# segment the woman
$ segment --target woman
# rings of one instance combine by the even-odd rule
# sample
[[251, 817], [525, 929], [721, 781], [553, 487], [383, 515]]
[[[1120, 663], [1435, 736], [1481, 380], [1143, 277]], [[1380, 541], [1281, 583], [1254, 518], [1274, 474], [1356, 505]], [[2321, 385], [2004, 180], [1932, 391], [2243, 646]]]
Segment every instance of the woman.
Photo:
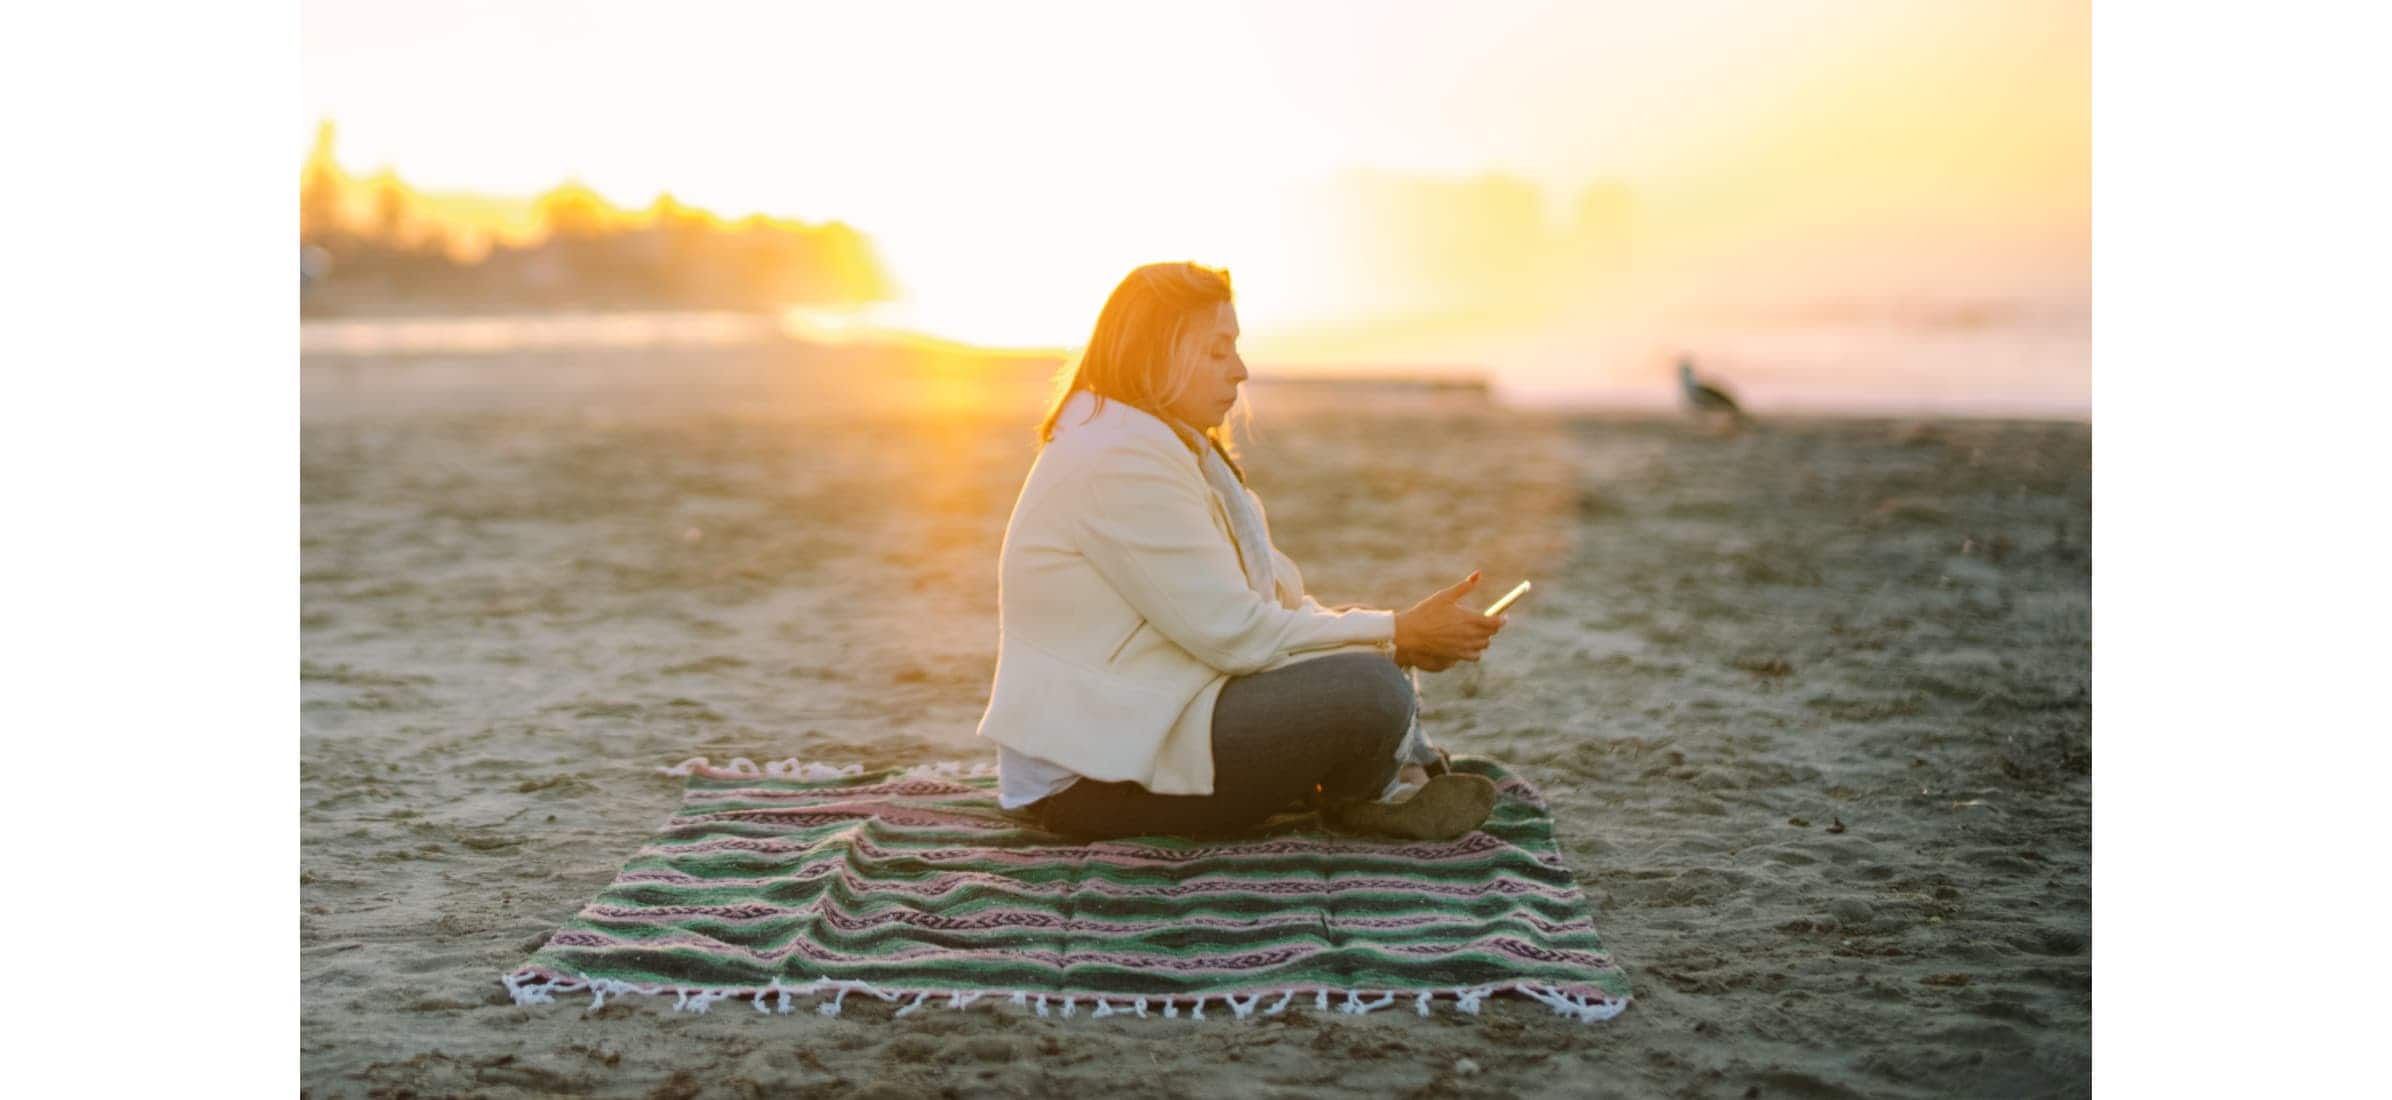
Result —
[[1056, 832], [1085, 837], [1155, 834], [1210, 835], [1241, 831], [1300, 801], [1316, 805], [1331, 824], [1352, 831], [1443, 840], [1483, 824], [1496, 795], [1486, 778], [1446, 771], [1439, 753], [1417, 737], [1414, 684], [1399, 665], [1437, 670], [1478, 658], [1505, 621], [1459, 607], [1478, 573], [1404, 611], [1326, 608], [1305, 594], [1297, 565], [1271, 545], [1259, 500], [1246, 487], [1222, 426], [1248, 373], [1235, 347], [1239, 331], [1227, 272], [1183, 262], [1140, 266], [1117, 286], [1102, 309], [1088, 346], [1039, 427], [1040, 450], [1009, 519], [1000, 561], [1000, 654], [990, 702], [977, 732], [1000, 744], [1001, 802]]

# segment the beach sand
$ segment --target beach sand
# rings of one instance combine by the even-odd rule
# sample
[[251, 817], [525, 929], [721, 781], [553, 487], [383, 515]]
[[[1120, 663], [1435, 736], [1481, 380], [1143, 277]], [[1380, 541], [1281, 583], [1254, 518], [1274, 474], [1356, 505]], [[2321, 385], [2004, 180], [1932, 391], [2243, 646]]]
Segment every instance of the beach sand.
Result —
[[2090, 1091], [2090, 427], [2080, 423], [1764, 419], [1727, 438], [1674, 418], [1558, 417], [1502, 409], [1467, 391], [1397, 393], [1258, 385], [1249, 466], [1278, 538], [1323, 601], [1401, 607], [1479, 568], [1488, 600], [1525, 576], [1537, 584], [1483, 664], [1424, 678], [1428, 732], [1453, 751], [1499, 757], [1542, 786], [1601, 935], [1634, 980], [1636, 1003], [1615, 1021], [1580, 1025], [1518, 997], [1491, 998], [1482, 1016], [1294, 1012], [1258, 1020], [1039, 1019], [999, 1003], [890, 1019], [891, 1007], [858, 998], [841, 1017], [759, 1015], [734, 1002], [698, 1016], [651, 998], [516, 1007], [497, 981], [598, 891], [676, 805], [679, 784], [656, 769], [694, 755], [898, 764], [993, 758], [972, 735], [994, 667], [998, 541], [1031, 453], [1040, 371], [847, 349], [773, 348], [307, 360], [302, 368], [301, 1067], [308, 1096], [1192, 1095], [2042, 1096]]

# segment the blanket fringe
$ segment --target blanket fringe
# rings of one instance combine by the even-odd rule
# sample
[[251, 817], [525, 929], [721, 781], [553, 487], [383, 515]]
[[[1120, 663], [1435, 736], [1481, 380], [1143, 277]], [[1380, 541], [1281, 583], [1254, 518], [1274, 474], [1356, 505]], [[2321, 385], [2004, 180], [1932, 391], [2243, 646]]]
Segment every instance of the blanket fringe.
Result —
[[1518, 991], [1548, 1005], [1556, 1014], [1574, 1017], [1583, 1023], [1611, 1019], [1625, 1009], [1625, 1001], [1611, 1002], [1584, 995], [1572, 995], [1549, 985], [1537, 986], [1524, 981], [1514, 984]]
[[[861, 776], [865, 769], [860, 763], [837, 766], [788, 758], [759, 764], [747, 757], [736, 757], [721, 765], [713, 764], [707, 757], [697, 756], [660, 770], [663, 775], [679, 777], [698, 775], [710, 778], [783, 778], [806, 782], [829, 782]], [[908, 766], [896, 773], [907, 778], [982, 778], [997, 775], [997, 765], [991, 761], [967, 762], [949, 760]]]
[[[673, 995], [673, 1010], [704, 1014], [714, 1003], [734, 997], [748, 997], [758, 1014], [791, 1014], [795, 997], [814, 996], [820, 1016], [839, 1016], [850, 993], [898, 1005], [893, 1017], [904, 1017], [936, 1001], [951, 1010], [965, 1010], [986, 998], [1033, 1011], [1039, 1017], [1056, 1015], [1049, 998], [1060, 999], [1060, 1017], [1077, 1017], [1081, 999], [1091, 1004], [1090, 1018], [1133, 1015], [1148, 1019], [1148, 996], [969, 989], [903, 990], [875, 988], [870, 982], [822, 977], [810, 983], [788, 984], [777, 978], [762, 987], [700, 987], [637, 984], [611, 979], [572, 979], [526, 968], [500, 978], [515, 1005], [552, 1004], [557, 993], [588, 991], [591, 1012], [603, 1007], [610, 997]], [[1429, 1017], [1433, 1005], [1442, 999], [1464, 1014], [1479, 1015], [1483, 998], [1508, 989], [1545, 1005], [1556, 1014], [1585, 1023], [1611, 1020], [1627, 1008], [1628, 998], [1522, 980], [1506, 985], [1436, 989], [1344, 989], [1333, 1011], [1359, 1016], [1394, 1004], [1409, 993], [1418, 1016]], [[1233, 994], [1195, 995], [1185, 1019], [1206, 1020], [1205, 1001], [1218, 997], [1238, 1021], [1282, 1014], [1303, 989], [1313, 990], [1315, 1010], [1331, 1011], [1331, 986], [1285, 987], [1274, 1003], [1261, 1005], [1268, 991]], [[1181, 1019], [1180, 996], [1162, 996], [1160, 1016]]]

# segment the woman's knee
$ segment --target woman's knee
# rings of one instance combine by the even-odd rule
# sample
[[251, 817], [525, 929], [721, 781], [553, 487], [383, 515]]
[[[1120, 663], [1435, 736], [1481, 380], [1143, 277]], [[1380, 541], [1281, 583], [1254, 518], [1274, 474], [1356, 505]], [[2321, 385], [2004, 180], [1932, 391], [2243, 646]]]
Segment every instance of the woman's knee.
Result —
[[1296, 663], [1270, 672], [1230, 681], [1213, 712], [1215, 752], [1252, 753], [1281, 762], [1290, 733], [1300, 731], [1299, 742], [1310, 759], [1325, 767], [1360, 755], [1392, 754], [1411, 725], [1416, 703], [1411, 678], [1386, 657], [1375, 653], [1340, 653]]
[[1412, 679], [1388, 658], [1374, 654], [1341, 654], [1336, 659], [1347, 662], [1349, 667], [1340, 671], [1343, 685], [1351, 695], [1350, 705], [1355, 721], [1356, 732], [1375, 747], [1383, 744], [1390, 753], [1408, 731], [1418, 705]]

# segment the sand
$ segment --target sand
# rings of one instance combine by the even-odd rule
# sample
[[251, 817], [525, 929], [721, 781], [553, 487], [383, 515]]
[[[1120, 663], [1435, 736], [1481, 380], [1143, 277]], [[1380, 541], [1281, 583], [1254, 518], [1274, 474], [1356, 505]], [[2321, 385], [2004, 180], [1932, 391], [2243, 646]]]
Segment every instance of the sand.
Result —
[[1673, 417], [1560, 417], [1502, 409], [1467, 391], [1392, 394], [1258, 385], [1249, 465], [1279, 538], [1322, 600], [1401, 607], [1476, 567], [1491, 597], [1525, 575], [1538, 585], [1482, 665], [1426, 678], [1426, 722], [1449, 749], [1500, 757], [1543, 786], [1602, 935], [1635, 982], [1636, 1005], [1612, 1022], [1581, 1026], [1519, 999], [1497, 998], [1481, 1017], [1291, 1013], [1267, 1020], [1038, 1019], [998, 1004], [891, 1019], [886, 1005], [850, 1001], [843, 1017], [761, 1016], [734, 1002], [699, 1017], [652, 999], [515, 1007], [497, 980], [602, 886], [677, 802], [658, 766], [699, 754], [898, 764], [991, 756], [971, 735], [994, 667], [996, 552], [1039, 408], [1036, 371], [846, 349], [774, 348], [309, 360], [304, 364], [301, 814], [302, 1079], [307, 1095], [883, 1095], [2026, 1096], [2090, 1090], [2090, 426], [2079, 423], [1763, 419], [1752, 431], [1720, 437]]

